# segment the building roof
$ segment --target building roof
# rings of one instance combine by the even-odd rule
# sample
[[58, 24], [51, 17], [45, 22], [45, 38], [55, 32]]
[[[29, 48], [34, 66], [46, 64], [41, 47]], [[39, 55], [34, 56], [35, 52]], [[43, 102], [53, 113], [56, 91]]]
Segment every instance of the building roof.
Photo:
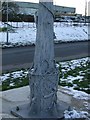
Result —
[[[38, 3], [24, 2], [15, 1], [17, 5], [21, 8], [29, 8], [38, 9], [38, 5], [40, 5]], [[77, 8], [72, 7], [68, 7], [62, 6], [54, 5], [54, 10], [57, 11], [61, 12], [60, 11], [62, 12], [66, 12], [75, 13], [76, 9]]]

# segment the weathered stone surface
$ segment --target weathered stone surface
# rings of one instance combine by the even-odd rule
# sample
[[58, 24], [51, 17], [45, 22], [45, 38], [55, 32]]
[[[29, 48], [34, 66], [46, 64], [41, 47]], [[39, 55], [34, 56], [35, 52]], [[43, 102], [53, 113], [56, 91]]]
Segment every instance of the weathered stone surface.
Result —
[[[53, 32], [53, 14], [52, 16], [53, 10], [53, 3], [46, 2], [48, 3], [41, 3], [39, 4], [38, 17], [38, 26], [36, 38], [35, 56], [34, 59], [34, 68], [35, 74], [43, 74], [47, 71], [51, 71], [54, 70], [55, 66], [54, 59], [54, 47]], [[48, 10], [48, 9], [51, 11], [50, 13]], [[45, 7], [46, 5], [47, 7], [47, 8]]]
[[[58, 68], [54, 60], [54, 49], [53, 30], [53, 2], [40, 2], [39, 5], [38, 18], [38, 22], [36, 39], [36, 43], [34, 61], [34, 65], [31, 70], [30, 68], [29, 75], [30, 93], [30, 103], [26, 105], [21, 106], [19, 111], [13, 112], [14, 113], [18, 114], [18, 115], [23, 117], [23, 116], [31, 118], [60, 118], [64, 115], [62, 114], [64, 109], [60, 109], [61, 107], [60, 103], [57, 104], [57, 99], [58, 81], [59, 77], [58, 76]], [[13, 111], [15, 111], [14, 109]]]
[[57, 94], [58, 78], [58, 74], [57, 70], [58, 72], [57, 67], [55, 70], [51, 72], [52, 73], [46, 72], [47, 73], [40, 75], [35, 75], [37, 74], [33, 73], [34, 69], [28, 74], [30, 74], [29, 79], [30, 77], [30, 109], [31, 113], [38, 114], [41, 116], [43, 115], [46, 116], [44, 115], [48, 116], [52, 116], [56, 114], [54, 113], [58, 112], [56, 111], [57, 99]]
[[57, 113], [54, 112], [54, 110], [55, 110], [56, 111], [55, 109], [54, 109], [53, 108], [54, 115], [52, 115], [52, 111], [50, 112], [51, 111], [45, 112], [45, 113], [40, 115], [39, 113], [37, 114], [33, 113], [33, 115], [30, 110], [30, 103], [28, 103], [26, 102], [25, 104], [21, 105], [19, 105], [19, 111], [16, 110], [16, 108], [13, 108], [11, 112], [12, 112], [13, 115], [18, 117], [21, 118], [30, 118], [28, 119], [33, 120], [33, 118], [36, 118], [36, 120], [40, 120], [38, 119], [43, 120], [43, 118], [50, 118], [47, 120], [50, 120], [51, 117], [51, 120], [53, 120], [54, 117], [54, 120], [57, 120], [58, 118], [62, 120], [64, 111], [67, 109], [68, 109], [68, 108], [70, 105], [66, 103], [61, 101], [58, 99], [57, 102], [57, 106], [55, 107], [57, 107], [56, 110], [57, 109]]
[[43, 117], [48, 116], [48, 117], [53, 116], [53, 117], [56, 116], [57, 110], [57, 106], [56, 108], [57, 102], [57, 95], [58, 77], [58, 69], [55, 64], [54, 57], [54, 50], [53, 33], [53, 2], [40, 2], [39, 6], [38, 17], [38, 24], [36, 40], [36, 46], [35, 51], [34, 64], [33, 69], [31, 69], [29, 73], [30, 89], [31, 93], [30, 94], [30, 112], [31, 114], [35, 114]]

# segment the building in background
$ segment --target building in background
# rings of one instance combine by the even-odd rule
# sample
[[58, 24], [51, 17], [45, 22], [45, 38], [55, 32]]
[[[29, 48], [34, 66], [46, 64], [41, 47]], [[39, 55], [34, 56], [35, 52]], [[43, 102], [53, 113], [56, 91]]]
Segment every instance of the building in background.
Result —
[[[37, 3], [26, 2], [16, 1], [11, 1], [14, 3], [18, 6], [19, 9], [16, 17], [16, 14], [15, 16], [9, 15], [9, 21], [20, 21], [31, 22], [35, 21], [35, 15], [36, 11], [38, 11], [39, 4]], [[72, 20], [70, 21], [75, 21], [79, 22], [80, 19], [82, 19], [82, 14], [76, 14], [76, 8], [72, 7], [68, 7], [62, 6], [54, 5], [54, 14], [55, 18], [54, 16], [54, 21], [68, 21]], [[6, 15], [3, 16], [4, 22], [5, 20]]]
[[[22, 14], [30, 14], [34, 15], [35, 13], [38, 9], [39, 4], [38, 3], [24, 2], [16, 2], [15, 0], [16, 3], [19, 7], [20, 11], [18, 11]], [[71, 7], [67, 7], [54, 5], [54, 13], [65, 14], [65, 13], [74, 14], [76, 10], [76, 8]]]
[[[38, 3], [24, 2], [15, 1], [15, 2], [19, 7], [19, 14], [27, 15], [31, 15], [35, 16], [36, 11], [38, 10], [39, 4]], [[68, 7], [62, 6], [54, 5], [54, 11], [55, 21], [60, 21], [62, 18], [62, 16], [71, 16], [69, 17], [73, 16], [77, 16], [76, 15], [75, 11], [76, 13], [76, 8], [72, 7]]]

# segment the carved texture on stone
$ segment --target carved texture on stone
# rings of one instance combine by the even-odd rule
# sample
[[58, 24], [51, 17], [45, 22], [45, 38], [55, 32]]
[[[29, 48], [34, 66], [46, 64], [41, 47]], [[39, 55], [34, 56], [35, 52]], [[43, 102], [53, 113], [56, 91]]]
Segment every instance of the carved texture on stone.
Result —
[[57, 111], [57, 95], [58, 77], [58, 69], [56, 66], [54, 59], [54, 48], [53, 31], [53, 15], [50, 13], [53, 13], [53, 3], [51, 2], [43, 2], [43, 4], [40, 3], [39, 5], [38, 18], [38, 27], [36, 37], [36, 43], [35, 50], [34, 63], [33, 68], [29, 71], [29, 75], [30, 91], [30, 114], [42, 117], [51, 117], [56, 115]]
[[[46, 112], [48, 114], [50, 111], [51, 116], [55, 113], [52, 113], [55, 108], [55, 107], [57, 104], [57, 94], [58, 78], [58, 74], [57, 70], [58, 72], [57, 67], [52, 73], [48, 73], [40, 75], [35, 75], [31, 70], [29, 74], [30, 88], [30, 107], [31, 111], [30, 109], [31, 113], [32, 113], [36, 115], [40, 114], [42, 115], [43, 113], [43, 116]], [[34, 72], [34, 69], [33, 70]]]

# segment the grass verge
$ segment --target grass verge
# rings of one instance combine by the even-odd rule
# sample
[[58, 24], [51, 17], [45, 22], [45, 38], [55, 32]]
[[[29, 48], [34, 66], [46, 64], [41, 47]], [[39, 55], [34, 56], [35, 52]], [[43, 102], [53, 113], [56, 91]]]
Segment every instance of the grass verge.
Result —
[[[66, 62], [65, 60], [65, 65], [64, 65], [60, 63], [59, 64], [59, 80], [58, 85], [65, 87], [66, 87], [66, 86], [70, 88], [71, 87], [76, 90], [83, 91], [89, 94], [90, 94], [90, 79], [89, 81], [90, 77], [90, 62], [88, 61], [85, 62], [85, 61], [82, 62], [81, 60], [79, 67], [78, 65], [79, 63], [77, 62], [75, 66], [75, 64], [70, 64], [74, 62], [75, 63], [76, 61], [71, 61], [73, 60]], [[12, 71], [10, 74], [9, 72], [3, 73], [2, 78], [3, 76], [3, 80], [4, 78], [7, 79], [2, 82], [2, 86], [1, 85], [0, 88], [2, 87], [2, 90], [2, 91], [11, 89], [16, 88], [18, 88], [24, 86], [29, 85], [28, 71], [28, 69], [21, 69], [23, 70]]]
[[1, 28], [0, 27], [0, 32], [6, 32], [7, 30], [7, 28], [5, 27]]

